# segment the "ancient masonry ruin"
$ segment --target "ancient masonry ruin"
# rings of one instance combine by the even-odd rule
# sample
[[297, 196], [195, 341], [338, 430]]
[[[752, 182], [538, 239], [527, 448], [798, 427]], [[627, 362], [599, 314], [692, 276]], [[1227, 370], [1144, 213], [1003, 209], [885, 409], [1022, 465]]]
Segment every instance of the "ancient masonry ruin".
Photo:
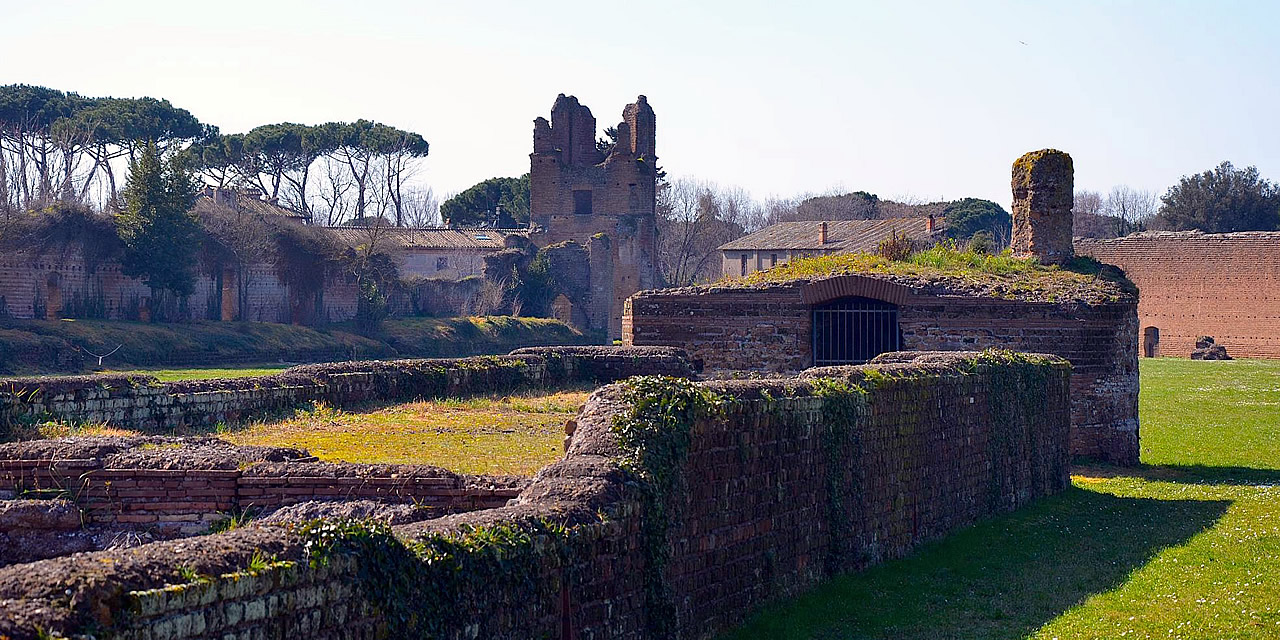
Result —
[[[250, 498], [288, 505], [271, 517], [223, 533], [41, 560], [0, 568], [0, 636], [20, 640], [88, 633], [125, 639], [252, 638], [704, 638], [731, 629], [761, 604], [800, 593], [828, 577], [903, 556], [926, 541], [1068, 487], [1069, 365], [1057, 357], [1025, 354], [915, 352], [886, 354], [872, 365], [820, 368], [786, 379], [696, 383], [676, 378], [642, 378], [600, 388], [570, 424], [566, 455], [527, 481], [510, 482], [401, 468], [363, 469], [308, 461], [301, 452], [160, 439], [34, 442], [0, 446], [0, 477], [9, 487], [60, 490], [65, 500], [41, 511], [24, 499], [0, 514], [7, 538], [33, 535], [32, 528], [71, 528], [78, 509], [102, 525], [161, 522], [174, 528], [200, 525], [212, 511]], [[676, 349], [579, 349], [522, 352], [506, 358], [368, 363], [294, 373], [256, 387], [223, 390], [224, 380], [204, 391], [182, 386], [100, 385], [92, 378], [25, 381], [0, 398], [6, 416], [45, 412], [65, 416], [119, 410], [148, 424], [203, 404], [207, 412], [249, 410], [292, 398], [406, 397], [578, 380], [609, 380], [635, 373], [691, 374], [688, 361]], [[398, 504], [313, 501], [336, 492]], [[310, 517], [373, 515], [385, 524]]]
[[1255, 358], [1280, 358], [1280, 232], [1245, 232], [1218, 234], [1195, 232], [1146, 232], [1115, 239], [1075, 239], [1076, 252], [1122, 268], [1142, 293], [1137, 309], [1141, 330], [1141, 343], [1135, 346], [1144, 357], [1190, 357], [1199, 336], [1210, 336], [1234, 357]]
[[[827, 363], [863, 362], [886, 350], [957, 350], [995, 348], [1052, 353], [1072, 363], [1072, 454], [1123, 464], [1136, 464], [1139, 460], [1137, 338], [1138, 334], [1137, 293], [1127, 281], [1090, 278], [1086, 284], [1059, 291], [1040, 291], [1011, 285], [1001, 290], [955, 278], [918, 277], [862, 272], [747, 285], [740, 283], [641, 292], [630, 298], [624, 317], [624, 345], [670, 345], [684, 349], [708, 369], [785, 373]], [[1047, 150], [1024, 155], [1013, 167], [1015, 250], [1049, 263], [1067, 262], [1071, 256], [1071, 160], [1062, 152]]]
[[655, 116], [644, 95], [623, 110], [623, 121], [617, 125], [617, 142], [605, 156], [596, 147], [596, 120], [589, 109], [572, 96], [560, 95], [553, 106], [550, 122], [541, 117], [535, 120], [530, 172], [531, 192], [530, 213], [535, 229], [530, 238], [537, 246], [551, 249], [556, 278], [562, 281], [561, 294], [554, 304], [555, 316], [575, 326], [607, 329], [610, 338], [620, 337], [623, 302], [634, 292], [658, 286], [655, 204], [657, 170]]

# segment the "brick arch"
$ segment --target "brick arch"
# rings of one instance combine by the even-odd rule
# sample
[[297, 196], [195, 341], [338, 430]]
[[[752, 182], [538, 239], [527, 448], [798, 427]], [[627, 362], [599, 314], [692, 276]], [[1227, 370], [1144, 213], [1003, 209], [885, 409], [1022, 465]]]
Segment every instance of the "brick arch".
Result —
[[898, 305], [905, 303], [911, 295], [912, 291], [909, 287], [870, 277], [854, 275], [844, 275], [825, 279], [807, 284], [801, 290], [802, 300], [805, 305], [816, 305], [840, 298], [858, 296], [882, 301]]

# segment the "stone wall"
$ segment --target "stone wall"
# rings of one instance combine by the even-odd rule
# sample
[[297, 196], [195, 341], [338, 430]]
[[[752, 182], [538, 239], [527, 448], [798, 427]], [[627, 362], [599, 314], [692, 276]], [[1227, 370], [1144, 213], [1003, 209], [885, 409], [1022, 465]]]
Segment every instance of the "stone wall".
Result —
[[537, 229], [530, 237], [539, 248], [571, 241], [589, 249], [592, 287], [585, 316], [592, 322], [590, 329], [606, 329], [612, 339], [620, 336], [623, 303], [633, 292], [658, 286], [655, 204], [656, 192], [655, 117], [644, 95], [624, 109], [622, 122], [618, 123], [619, 141], [606, 157], [595, 149], [596, 121], [590, 110], [571, 96], [559, 95], [553, 107], [551, 120], [536, 118], [530, 173], [530, 216]]
[[1219, 234], [1192, 232], [1146, 232], [1109, 240], [1077, 238], [1076, 252], [1122, 268], [1142, 292], [1137, 311], [1143, 339], [1132, 346], [1146, 355], [1188, 357], [1194, 349], [1196, 337], [1209, 335], [1233, 357], [1280, 358], [1280, 232], [1246, 232]]
[[[89, 265], [78, 251], [40, 256], [12, 252], [0, 258], [0, 315], [16, 318], [102, 317], [109, 319], [138, 319], [146, 313], [142, 308], [152, 292], [142, 281], [124, 275], [118, 262]], [[340, 279], [327, 283], [322, 308], [317, 313], [311, 300], [297, 300], [270, 265], [256, 265], [247, 270], [241, 283], [236, 281], [232, 271], [215, 278], [203, 273], [197, 276], [193, 294], [165, 311], [174, 320], [230, 319], [271, 322], [345, 321], [355, 316], [356, 288]]]
[[1081, 302], [1031, 302], [979, 296], [933, 295], [876, 278], [844, 276], [811, 282], [797, 282], [748, 288], [712, 287], [640, 292], [629, 301], [624, 317], [624, 345], [663, 345], [680, 347], [708, 370], [743, 370], [774, 373], [799, 371], [812, 366], [812, 305], [839, 297], [858, 295], [897, 304], [903, 350], [965, 350], [995, 348], [1050, 353], [1066, 358], [1073, 364], [1072, 454], [1124, 464], [1138, 463], [1138, 429], [1137, 314], [1134, 300], [1089, 304]]
[[[235, 448], [170, 440], [118, 451], [109, 446], [96, 448], [96, 457], [73, 458], [25, 456], [27, 442], [0, 446], [0, 491], [27, 493], [57, 492], [82, 509], [86, 525], [143, 525], [156, 528], [162, 538], [206, 532], [211, 524], [239, 511], [264, 511], [311, 500], [375, 500], [382, 503], [412, 503], [435, 515], [501, 506], [517, 495], [526, 482], [516, 478], [492, 478], [459, 475], [439, 468], [416, 465], [360, 465], [317, 462], [314, 457], [300, 457], [283, 461], [241, 461]], [[204, 450], [203, 455], [192, 457], [191, 452]]]
[[458, 396], [535, 387], [549, 387], [581, 382], [607, 382], [635, 375], [654, 374], [688, 376], [694, 373], [685, 355], [677, 349], [621, 349], [609, 347], [542, 347], [517, 350], [508, 356], [487, 356], [467, 358], [354, 362], [297, 366], [272, 376], [160, 383], [150, 376], [109, 375], [21, 378], [0, 381], [0, 434], [7, 425], [24, 421], [53, 419], [75, 423], [108, 423], [129, 429], [162, 430], [184, 425], [211, 426], [317, 401], [338, 407], [368, 401], [405, 401], [426, 397]]
[[[703, 396], [704, 413], [660, 437], [679, 439], [679, 430], [689, 429], [688, 446], [674, 448], [672, 486], [654, 484], [648, 500], [637, 484], [649, 482], [623, 465], [667, 444], [619, 439], [615, 426], [645, 405], [635, 386], [617, 385], [597, 391], [579, 416], [566, 458], [543, 469], [509, 506], [394, 527], [397, 540], [308, 567], [307, 538], [295, 528], [252, 526], [178, 547], [169, 542], [0, 569], [0, 633], [30, 639], [35, 626], [66, 632], [94, 625], [124, 638], [195, 638], [377, 637], [638, 639], [651, 637], [704, 638], [731, 628], [761, 604], [809, 589], [832, 575], [880, 563], [992, 514], [1011, 510], [1068, 486], [1069, 366], [1053, 358], [952, 354], [898, 354], [903, 362], [815, 371], [800, 379], [688, 384], [662, 383], [645, 398], [662, 402], [662, 393]], [[388, 566], [400, 543], [431, 550], [430, 560]], [[243, 570], [254, 551], [276, 562], [247, 573]], [[180, 579], [177, 564], [211, 577], [194, 583]]]

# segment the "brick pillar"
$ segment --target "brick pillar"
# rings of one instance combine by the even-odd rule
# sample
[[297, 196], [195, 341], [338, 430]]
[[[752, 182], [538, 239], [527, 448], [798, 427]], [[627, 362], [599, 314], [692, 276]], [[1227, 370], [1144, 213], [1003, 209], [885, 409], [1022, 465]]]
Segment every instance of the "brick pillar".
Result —
[[1045, 149], [1025, 154], [1014, 162], [1012, 170], [1012, 187], [1013, 195], [1012, 216], [1013, 228], [1011, 245], [1014, 254], [1020, 257], [1034, 257], [1046, 264], [1063, 264], [1073, 257], [1072, 237], [1073, 175], [1073, 161], [1067, 153], [1053, 149]]

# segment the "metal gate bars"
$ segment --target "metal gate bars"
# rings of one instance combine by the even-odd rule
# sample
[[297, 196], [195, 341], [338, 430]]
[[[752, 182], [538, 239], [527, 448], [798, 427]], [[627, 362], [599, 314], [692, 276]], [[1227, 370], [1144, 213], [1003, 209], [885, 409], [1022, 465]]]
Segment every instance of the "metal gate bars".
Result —
[[865, 363], [881, 353], [899, 350], [901, 343], [896, 306], [883, 301], [862, 297], [845, 297], [814, 306], [812, 312], [812, 349], [814, 366], [822, 366]]

